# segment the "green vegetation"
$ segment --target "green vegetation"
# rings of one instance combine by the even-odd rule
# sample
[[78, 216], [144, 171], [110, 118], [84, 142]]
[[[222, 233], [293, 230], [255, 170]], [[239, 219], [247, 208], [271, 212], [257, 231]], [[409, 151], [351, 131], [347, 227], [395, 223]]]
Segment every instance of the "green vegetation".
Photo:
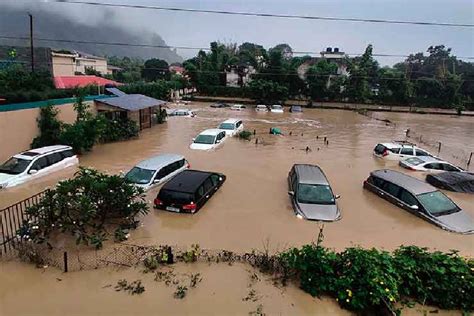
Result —
[[247, 130], [242, 130], [244, 131], [241, 131], [238, 135], [240, 139], [244, 139], [245, 140], [250, 141], [253, 134], [253, 133]]
[[474, 260], [461, 258], [456, 252], [447, 253], [437, 252], [430, 253], [426, 249], [413, 246], [399, 248], [393, 254], [375, 249], [349, 248], [339, 253], [315, 244], [289, 250], [279, 255], [283, 265], [290, 274], [298, 279], [301, 287], [305, 291], [314, 296], [327, 295], [334, 297], [343, 308], [360, 312], [375, 308], [381, 305], [386, 305], [395, 310], [394, 303], [404, 298], [412, 299], [420, 303], [433, 305], [446, 309], [458, 309], [469, 311], [474, 310], [474, 300], [472, 296], [474, 289]]
[[129, 183], [121, 176], [115, 175], [110, 176], [92, 169], [80, 168], [73, 179], [62, 181], [53, 189], [49, 190], [39, 203], [28, 208], [26, 212], [30, 220], [24, 222], [18, 233], [23, 239], [37, 243], [51, 243], [51, 237], [59, 233], [72, 235], [76, 240], [77, 244], [91, 245], [98, 249], [102, 248], [103, 242], [109, 238], [110, 228], [115, 226], [124, 229], [136, 228], [137, 224], [135, 217], [140, 214], [147, 214], [149, 210], [146, 203], [143, 189], [137, 187]]
[[76, 123], [70, 124], [61, 123], [57, 118], [57, 109], [50, 105], [41, 109], [38, 121], [38, 126], [41, 134], [32, 141], [31, 148], [61, 144], [71, 146], [76, 154], [90, 151], [97, 142], [110, 142], [130, 139], [138, 136], [139, 130], [135, 121], [132, 121], [127, 118], [113, 120], [109, 119], [102, 115], [94, 117], [89, 110], [89, 106], [85, 103], [82, 95], [79, 95], [74, 106], [77, 113]]

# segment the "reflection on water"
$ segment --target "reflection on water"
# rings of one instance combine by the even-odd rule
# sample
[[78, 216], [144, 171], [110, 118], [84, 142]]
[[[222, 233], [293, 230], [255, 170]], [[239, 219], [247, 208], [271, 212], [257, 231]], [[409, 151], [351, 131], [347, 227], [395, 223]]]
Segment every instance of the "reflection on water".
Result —
[[[473, 237], [446, 232], [424, 221], [364, 190], [361, 184], [372, 170], [382, 168], [400, 169], [396, 162], [386, 162], [373, 158], [372, 151], [377, 142], [404, 138], [404, 131], [407, 127], [423, 130], [423, 133], [458, 146], [472, 145], [474, 134], [474, 119], [389, 113], [377, 114], [396, 122], [395, 126], [348, 111], [307, 109], [301, 114], [260, 113], [249, 109], [242, 111], [209, 108], [207, 103], [189, 105], [198, 112], [195, 118], [171, 117], [166, 124], [143, 131], [137, 140], [96, 146], [92, 152], [80, 157], [81, 164], [112, 173], [128, 170], [139, 161], [154, 155], [171, 152], [183, 154], [194, 168], [221, 172], [227, 175], [227, 181], [219, 192], [195, 215], [176, 214], [153, 210], [143, 220], [143, 227], [132, 233], [131, 242], [149, 244], [165, 243], [179, 245], [198, 243], [207, 248], [222, 248], [240, 251], [261, 247], [267, 239], [274, 249], [303, 244], [315, 240], [319, 223], [300, 220], [294, 216], [287, 193], [286, 177], [293, 163], [309, 163], [321, 165], [336, 193], [341, 195], [340, 204], [343, 218], [338, 222], [325, 224], [325, 245], [339, 249], [353, 245], [372, 246], [392, 249], [402, 244], [415, 244], [443, 250], [458, 249], [471, 256], [474, 252]], [[215, 127], [222, 121], [231, 117], [243, 119], [246, 130], [255, 131], [260, 144], [229, 138], [218, 151], [209, 152], [193, 151], [188, 148], [192, 138], [204, 129]], [[0, 208], [41, 190], [57, 181], [58, 174], [24, 186], [0, 193]], [[447, 193], [462, 207], [474, 217], [474, 199], [472, 195]], [[285, 136], [268, 135], [269, 127], [280, 127]], [[150, 204], [159, 189], [154, 189], [147, 194]], [[69, 177], [74, 170], [65, 170], [59, 177]], [[325, 145], [324, 136], [330, 144]], [[307, 154], [305, 147], [312, 149]]]

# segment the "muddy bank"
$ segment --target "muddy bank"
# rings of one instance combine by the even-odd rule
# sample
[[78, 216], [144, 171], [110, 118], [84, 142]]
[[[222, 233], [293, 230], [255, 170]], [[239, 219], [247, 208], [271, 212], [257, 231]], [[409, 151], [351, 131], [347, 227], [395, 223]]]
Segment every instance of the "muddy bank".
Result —
[[[251, 109], [239, 112], [226, 109], [211, 109], [208, 103], [193, 103], [189, 106], [197, 111], [197, 118], [171, 117], [166, 124], [143, 131], [139, 139], [130, 141], [96, 146], [92, 152], [80, 157], [80, 164], [112, 173], [128, 170], [139, 161], [154, 155], [167, 152], [183, 154], [194, 168], [221, 172], [227, 175], [227, 181], [219, 192], [195, 215], [177, 214], [153, 210], [142, 219], [143, 226], [132, 232], [130, 243], [151, 245], [167, 244], [187, 247], [195, 242], [208, 249], [225, 249], [242, 252], [261, 247], [267, 242], [273, 250], [309, 243], [316, 238], [319, 223], [300, 220], [295, 217], [287, 194], [287, 174], [293, 163], [310, 163], [320, 165], [324, 170], [336, 194], [340, 194], [341, 221], [325, 224], [325, 246], [339, 250], [354, 245], [383, 248], [391, 250], [401, 245], [417, 245], [442, 250], [459, 249], [463, 255], [474, 256], [474, 237], [446, 232], [363, 189], [362, 184], [372, 170], [383, 168], [401, 170], [395, 162], [386, 162], [373, 158], [372, 151], [377, 142], [403, 138], [405, 128], [421, 128], [424, 134], [438, 138], [443, 137], [454, 146], [465, 147], [473, 142], [474, 120], [468, 117], [454, 118], [447, 116], [420, 116], [390, 113], [386, 118], [398, 124], [391, 126], [350, 111], [309, 109], [300, 114], [257, 113]], [[233, 138], [226, 141], [220, 149], [212, 152], [193, 151], [188, 148], [192, 138], [204, 129], [214, 127], [229, 117], [242, 118], [246, 128], [257, 133], [259, 145]], [[53, 185], [59, 178], [69, 176], [74, 171], [66, 171], [11, 190], [0, 192], [0, 208], [35, 193], [48, 185]], [[450, 197], [474, 217], [474, 199], [472, 195], [447, 192]], [[269, 127], [279, 127], [287, 136], [268, 135]], [[150, 205], [159, 189], [153, 189], [147, 195]], [[329, 145], [324, 145], [323, 136], [328, 136]], [[304, 151], [309, 146], [312, 151]]]
[[[164, 282], [156, 282], [154, 273], [143, 274], [139, 269], [108, 269], [76, 272], [64, 274], [52, 269], [36, 269], [29, 265], [16, 262], [0, 264], [2, 272], [0, 279], [0, 314], [5, 315], [166, 315], [248, 315], [262, 305], [261, 310], [268, 315], [352, 315], [348, 312], [340, 309], [336, 302], [329, 298], [315, 299], [292, 285], [282, 288], [275, 287], [268, 277], [252, 270], [245, 265], [237, 264], [230, 266], [226, 264], [208, 264], [175, 265], [172, 270], [175, 275], [172, 279], [189, 288], [184, 299], [176, 299], [173, 295], [178, 285], [172, 283], [168, 286]], [[114, 287], [121, 278], [130, 281], [141, 280], [146, 292], [140, 295], [130, 295], [124, 292], [116, 292]], [[189, 285], [189, 275], [199, 273], [202, 280], [193, 289]], [[255, 272], [258, 278], [250, 278]], [[164, 268], [164, 272], [171, 271]], [[255, 294], [249, 294], [253, 290]]]

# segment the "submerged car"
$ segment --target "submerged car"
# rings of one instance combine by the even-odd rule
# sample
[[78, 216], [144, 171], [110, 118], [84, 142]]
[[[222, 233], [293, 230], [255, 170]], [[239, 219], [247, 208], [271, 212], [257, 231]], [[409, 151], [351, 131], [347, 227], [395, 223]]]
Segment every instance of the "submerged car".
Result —
[[339, 196], [334, 195], [327, 179], [323, 171], [317, 165], [301, 164], [295, 164], [291, 169], [288, 176], [288, 183], [289, 189], [288, 193], [290, 196], [296, 216], [303, 219], [325, 221], [335, 221], [341, 218], [341, 213], [336, 202]]
[[218, 103], [215, 103], [209, 106], [212, 108], [224, 108], [229, 107], [229, 105], [225, 103], [221, 102], [216, 102]]
[[261, 105], [257, 105], [255, 109], [258, 112], [267, 112], [269, 111], [267, 106], [265, 105], [259, 104]]
[[5, 188], [9, 188], [55, 172], [78, 164], [79, 162], [77, 157], [73, 152], [72, 147], [60, 145], [56, 145], [33, 149], [15, 155], [0, 166], [0, 189]]
[[385, 170], [381, 170], [373, 171], [364, 183], [364, 188], [376, 194], [390, 202], [446, 230], [459, 233], [468, 234], [474, 233], [474, 222], [472, 218], [443, 193], [432, 186], [418, 179], [396, 171], [383, 169]]
[[181, 172], [189, 168], [190, 166], [187, 160], [182, 155], [172, 154], [162, 154], [140, 162], [127, 173], [125, 177], [128, 181], [147, 190], [162, 184]]
[[201, 150], [209, 150], [214, 149], [218, 147], [222, 144], [225, 139], [226, 135], [226, 131], [219, 129], [209, 129], [200, 133], [197, 137], [193, 139], [193, 143], [190, 145], [190, 149]]
[[196, 115], [192, 110], [186, 109], [177, 109], [170, 112], [172, 113], [169, 113], [169, 116], [173, 116], [188, 117], [193, 117]]
[[420, 157], [428, 156], [432, 157], [433, 155], [429, 153], [429, 152], [419, 148], [414, 144], [407, 142], [399, 141], [401, 142], [380, 143], [376, 145], [373, 152], [374, 156], [387, 160], [393, 160], [397, 161], [412, 157]]
[[246, 107], [244, 105], [240, 104], [235, 104], [231, 106], [230, 109], [232, 110], [241, 111], [245, 109]]
[[404, 168], [415, 171], [436, 172], [441, 172], [445, 171], [454, 172], [462, 172], [462, 169], [453, 165], [449, 162], [443, 161], [437, 158], [428, 156], [422, 156], [416, 157], [408, 158], [399, 162], [399, 165]]
[[474, 174], [466, 172], [443, 172], [445, 173], [434, 174], [430, 174], [426, 176], [426, 181], [432, 185], [439, 188], [443, 189], [457, 192], [470, 193], [474, 194]]
[[213, 195], [222, 185], [226, 181], [226, 176], [219, 173], [194, 170], [186, 170], [175, 177], [163, 186], [154, 201], [155, 207], [161, 209], [173, 212], [181, 212], [194, 213], [198, 211]]
[[303, 112], [302, 107], [300, 106], [295, 105], [290, 107], [290, 112], [293, 113], [299, 113]]
[[277, 104], [273, 105], [272, 104], [270, 111], [273, 113], [284, 113], [284, 110], [282, 106]]
[[218, 129], [224, 130], [226, 134], [226, 136], [234, 136], [236, 135], [243, 130], [244, 126], [242, 120], [236, 119], [229, 119], [219, 124]]

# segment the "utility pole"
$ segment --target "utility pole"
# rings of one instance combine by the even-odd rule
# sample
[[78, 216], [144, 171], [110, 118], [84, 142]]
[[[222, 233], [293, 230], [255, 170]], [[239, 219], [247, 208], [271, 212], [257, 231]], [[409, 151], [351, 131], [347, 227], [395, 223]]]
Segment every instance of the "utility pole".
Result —
[[30, 46], [31, 64], [31, 70], [34, 74], [35, 71], [34, 60], [34, 51], [33, 32], [33, 18], [32, 14], [28, 13], [30, 22]]

